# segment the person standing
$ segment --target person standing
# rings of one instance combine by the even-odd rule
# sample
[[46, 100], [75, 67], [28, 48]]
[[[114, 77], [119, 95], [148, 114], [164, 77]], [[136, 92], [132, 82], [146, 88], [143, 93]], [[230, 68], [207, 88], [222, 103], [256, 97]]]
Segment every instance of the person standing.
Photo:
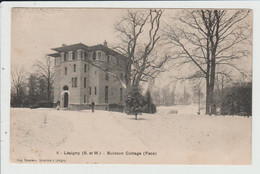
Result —
[[56, 104], [57, 106], [57, 110], [61, 109], [60, 108], [60, 101], [58, 100]]
[[95, 104], [93, 100], [92, 101], [91, 105], [92, 109], [92, 112], [94, 112], [94, 108]]

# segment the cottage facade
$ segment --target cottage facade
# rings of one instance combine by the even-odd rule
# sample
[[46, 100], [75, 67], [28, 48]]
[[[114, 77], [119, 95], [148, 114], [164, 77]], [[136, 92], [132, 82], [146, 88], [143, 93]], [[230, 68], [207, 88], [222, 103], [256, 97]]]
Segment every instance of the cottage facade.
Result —
[[[123, 104], [124, 96], [124, 89], [117, 77], [123, 76], [124, 70], [124, 61], [125, 57], [113, 50], [107, 47], [107, 43], [105, 41], [103, 45], [88, 46], [81, 43], [72, 45], [64, 45], [61, 47], [51, 49], [57, 52], [55, 53], [47, 55], [55, 58], [54, 65], [55, 69], [54, 80], [54, 103], [60, 100], [60, 106], [64, 108], [77, 109], [88, 109], [92, 101], [94, 101], [96, 108], [106, 110], [109, 103]], [[108, 73], [112, 71], [112, 74]]]

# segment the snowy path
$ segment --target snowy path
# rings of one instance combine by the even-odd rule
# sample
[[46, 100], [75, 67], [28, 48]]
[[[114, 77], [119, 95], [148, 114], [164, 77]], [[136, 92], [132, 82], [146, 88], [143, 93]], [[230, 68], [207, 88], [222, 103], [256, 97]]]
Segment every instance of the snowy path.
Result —
[[[240, 117], [220, 116], [213, 117], [202, 115], [195, 115], [197, 106], [176, 106], [174, 107], [159, 107], [157, 114], [144, 114], [139, 116], [139, 120], [134, 120], [134, 116], [129, 116], [122, 113], [102, 111], [96, 111], [94, 114], [87, 110], [83, 111], [71, 111], [48, 109], [31, 109], [11, 108], [11, 158], [14, 163], [18, 159], [30, 158], [53, 159], [65, 159], [67, 163], [140, 163], [175, 164], [249, 164], [251, 160], [251, 118]], [[106, 155], [107, 151], [116, 152], [145, 152], [143, 151], [157, 152], [157, 156], [137, 156], [133, 155], [129, 156]], [[63, 155], [67, 152], [81, 152], [83, 151], [99, 151], [103, 154], [99, 156], [81, 155]], [[173, 110], [178, 110], [178, 114], [169, 114]]]

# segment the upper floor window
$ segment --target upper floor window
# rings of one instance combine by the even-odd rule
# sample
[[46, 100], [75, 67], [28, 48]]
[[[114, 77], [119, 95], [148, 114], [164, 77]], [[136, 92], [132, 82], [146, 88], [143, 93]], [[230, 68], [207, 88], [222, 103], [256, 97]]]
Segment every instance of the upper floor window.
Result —
[[98, 58], [100, 61], [101, 57], [101, 52], [99, 50], [98, 54]]
[[64, 57], [64, 61], [67, 61], [69, 58], [69, 54], [70, 53], [66, 52]]
[[76, 64], [74, 64], [73, 67], [74, 72], [76, 72]]
[[85, 54], [84, 57], [85, 60], [87, 60], [89, 55], [88, 56], [88, 52], [83, 53]]
[[84, 71], [86, 74], [87, 70], [87, 65], [85, 63], [84, 67]]
[[64, 71], [64, 75], [67, 75], [67, 67], [65, 67]]
[[75, 78], [72, 78], [72, 87], [77, 87], [77, 77], [73, 77]]
[[94, 50], [92, 59], [95, 60], [96, 60], [96, 52]]
[[109, 80], [109, 75], [108, 71], [110, 70], [106, 69], [105, 80], [109, 81], [107, 80]]
[[89, 95], [91, 95], [91, 87], [89, 87]]
[[86, 87], [87, 83], [86, 85], [87, 80], [85, 76], [84, 78], [84, 88], [86, 88]]
[[80, 58], [84, 58], [84, 51], [81, 50], [80, 53]]
[[65, 53], [64, 53], [62, 54], [61, 55], [61, 62], [63, 60], [64, 62], [65, 58]]
[[77, 59], [77, 51], [73, 51], [72, 58], [73, 60]]
[[110, 59], [109, 55], [107, 55], [107, 63], [109, 63]]
[[97, 87], [95, 87], [95, 95], [97, 95]]

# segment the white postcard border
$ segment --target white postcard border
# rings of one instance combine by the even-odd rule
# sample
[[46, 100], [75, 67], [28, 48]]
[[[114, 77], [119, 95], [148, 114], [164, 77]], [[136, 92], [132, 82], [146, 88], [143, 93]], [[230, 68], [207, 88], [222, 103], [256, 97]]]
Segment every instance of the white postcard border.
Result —
[[[134, 1], [128, 2], [108, 1], [106, 2], [5, 2], [1, 4], [1, 86], [1, 172], [8, 174], [16, 174], [20, 173], [33, 174], [44, 174], [61, 173], [65, 174], [70, 173], [87, 173], [122, 173], [126, 174], [141, 173], [170, 173], [174, 172], [181, 173], [197, 173], [195, 174], [208, 173], [213, 174], [218, 173], [239, 174], [250, 173], [254, 174], [260, 171], [260, 119], [258, 116], [260, 113], [259, 101], [260, 91], [260, 77], [259, 79], [260, 71], [258, 65], [260, 65], [260, 61], [259, 57], [260, 53], [260, 1], [230, 1], [226, 2], [220, 1], [189, 1], [170, 2], [168, 1], [160, 2], [150, 1], [138, 2]], [[10, 113], [9, 109], [10, 105], [10, 51], [11, 40], [10, 38], [11, 26], [11, 7], [55, 7], [68, 8], [72, 7], [79, 8], [87, 7], [114, 8], [246, 8], [253, 9], [253, 26], [254, 30], [253, 37], [253, 111], [252, 123], [253, 127], [252, 137], [253, 141], [252, 146], [252, 165], [240, 165], [242, 166], [228, 165], [220, 166], [216, 165], [212, 166], [208, 165], [199, 166], [201, 165], [98, 165], [66, 164], [64, 165], [60, 164], [56, 165], [50, 164], [34, 164], [9, 164], [9, 145]]]

